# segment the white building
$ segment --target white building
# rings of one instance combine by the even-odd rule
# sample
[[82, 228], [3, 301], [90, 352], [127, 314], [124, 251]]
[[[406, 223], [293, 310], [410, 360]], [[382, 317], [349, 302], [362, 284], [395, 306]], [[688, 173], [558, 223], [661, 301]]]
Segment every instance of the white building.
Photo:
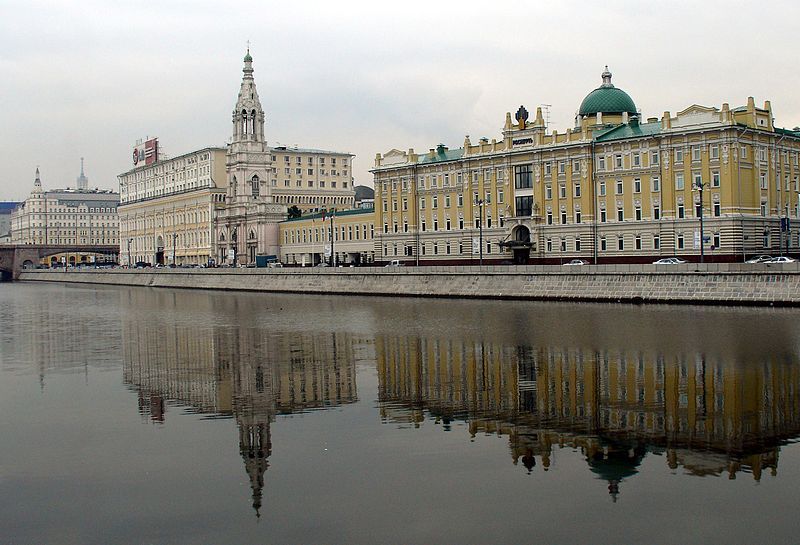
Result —
[[265, 116], [260, 102], [253, 75], [252, 58], [248, 50], [244, 60], [243, 76], [236, 104], [232, 114], [232, 138], [228, 148], [226, 166], [227, 171], [228, 191], [224, 206], [217, 213], [215, 229], [216, 256], [220, 263], [246, 264], [255, 262], [257, 255], [280, 255], [279, 222], [286, 220], [288, 207], [296, 206], [302, 211], [320, 210], [327, 207], [350, 208], [354, 201], [351, 154], [282, 146], [270, 147], [267, 143], [264, 127]]
[[33, 189], [29, 197], [15, 209], [11, 216], [11, 244], [39, 244], [81, 246], [115, 245], [119, 243], [119, 235], [117, 209], [120, 195], [110, 190], [90, 189], [68, 189], [43, 190], [38, 167]]

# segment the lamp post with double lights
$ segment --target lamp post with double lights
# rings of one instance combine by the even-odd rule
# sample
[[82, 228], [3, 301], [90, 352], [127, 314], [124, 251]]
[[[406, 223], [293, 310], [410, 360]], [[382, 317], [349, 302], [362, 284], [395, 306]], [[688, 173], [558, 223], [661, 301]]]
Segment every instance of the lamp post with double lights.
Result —
[[479, 232], [479, 263], [481, 267], [483, 264], [483, 208], [484, 200], [480, 198], [477, 202], [479, 206], [479, 216], [478, 220]]
[[128, 264], [128, 268], [131, 268], [132, 264], [131, 251], [131, 245], [134, 239], [130, 238], [127, 241]]
[[704, 185], [702, 180], [698, 180], [693, 189], [699, 193], [699, 206], [697, 209], [697, 213], [699, 217], [700, 223], [700, 249], [701, 251], [700, 262], [704, 264], [704, 208], [703, 197]]
[[177, 267], [176, 260], [176, 246], [178, 235], [175, 231], [172, 235], [173, 249], [173, 257], [172, 261], [173, 267]]

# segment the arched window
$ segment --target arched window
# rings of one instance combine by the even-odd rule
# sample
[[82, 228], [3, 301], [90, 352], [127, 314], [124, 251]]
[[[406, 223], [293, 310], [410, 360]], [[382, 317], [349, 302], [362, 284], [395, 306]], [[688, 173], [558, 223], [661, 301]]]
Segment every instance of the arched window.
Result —
[[246, 110], [242, 110], [242, 135], [247, 135], [248, 129], [248, 115]]
[[257, 175], [253, 175], [252, 179], [251, 180], [251, 192], [252, 196], [257, 197], [260, 195], [259, 178]]
[[253, 109], [251, 113], [251, 119], [252, 129], [251, 134], [255, 135], [256, 133], [256, 110]]

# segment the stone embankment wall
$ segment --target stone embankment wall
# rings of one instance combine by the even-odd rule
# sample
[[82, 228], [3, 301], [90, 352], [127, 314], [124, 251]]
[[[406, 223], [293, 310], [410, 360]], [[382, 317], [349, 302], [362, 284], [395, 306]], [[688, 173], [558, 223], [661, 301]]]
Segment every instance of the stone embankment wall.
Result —
[[800, 269], [798, 265], [689, 264], [676, 266], [629, 265], [585, 266], [568, 271], [566, 267], [545, 266], [348, 268], [220, 269], [147, 269], [81, 270], [68, 272], [40, 270], [22, 272], [20, 280], [152, 287], [355, 295], [590, 301], [609, 302], [800, 306]]

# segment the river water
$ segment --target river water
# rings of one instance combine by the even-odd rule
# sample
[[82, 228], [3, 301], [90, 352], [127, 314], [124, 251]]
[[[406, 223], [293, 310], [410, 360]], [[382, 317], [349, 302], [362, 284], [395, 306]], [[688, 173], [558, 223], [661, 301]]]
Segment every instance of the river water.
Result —
[[17, 283], [0, 286], [0, 542], [17, 544], [196, 543], [797, 543], [800, 471], [800, 310], [307, 296]]

